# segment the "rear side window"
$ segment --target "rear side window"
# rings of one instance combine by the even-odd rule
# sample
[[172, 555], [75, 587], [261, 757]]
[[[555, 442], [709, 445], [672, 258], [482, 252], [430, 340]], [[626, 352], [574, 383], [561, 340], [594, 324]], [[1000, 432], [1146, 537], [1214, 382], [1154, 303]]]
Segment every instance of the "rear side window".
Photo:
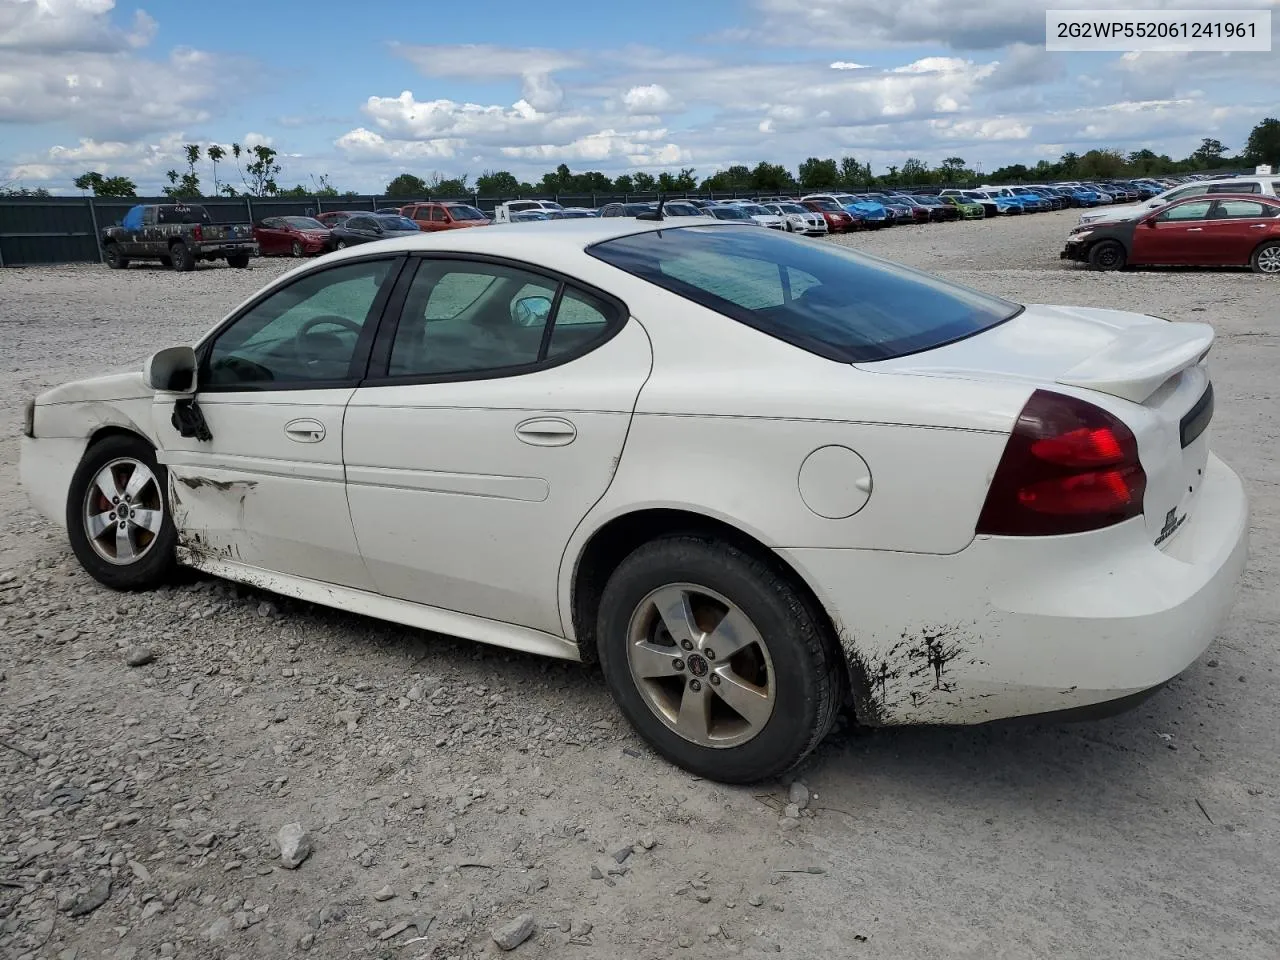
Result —
[[1275, 216], [1276, 208], [1258, 201], [1244, 200], [1224, 200], [1218, 202], [1217, 207], [1213, 214], [1213, 219], [1266, 218]]
[[1234, 194], [1261, 193], [1261, 184], [1255, 180], [1251, 182], [1243, 182], [1228, 184], [1218, 184], [1209, 186], [1207, 192], [1211, 194], [1229, 193]]
[[1023, 307], [887, 261], [832, 244], [814, 244], [773, 231], [744, 229], [727, 225], [664, 229], [610, 240], [592, 246], [587, 252], [599, 259], [687, 299], [817, 355], [841, 362], [864, 362], [888, 359], [938, 347], [986, 330], [1019, 314]]

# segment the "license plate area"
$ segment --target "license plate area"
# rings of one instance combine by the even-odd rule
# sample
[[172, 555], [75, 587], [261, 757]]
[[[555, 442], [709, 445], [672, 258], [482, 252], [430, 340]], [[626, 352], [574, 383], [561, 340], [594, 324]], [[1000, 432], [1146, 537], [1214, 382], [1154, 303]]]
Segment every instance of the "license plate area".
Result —
[[1180, 424], [1180, 440], [1183, 450], [1189, 446], [1205, 432], [1212, 418], [1214, 410], [1214, 393], [1212, 383], [1206, 386], [1205, 391], [1196, 403], [1182, 418]]

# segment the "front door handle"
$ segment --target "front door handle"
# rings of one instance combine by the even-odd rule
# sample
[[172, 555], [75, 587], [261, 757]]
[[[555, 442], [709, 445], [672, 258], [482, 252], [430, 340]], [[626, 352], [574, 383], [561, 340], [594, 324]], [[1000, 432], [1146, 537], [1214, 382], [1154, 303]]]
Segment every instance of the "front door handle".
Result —
[[1186, 232], [1203, 232], [1203, 228], [1187, 228]]
[[515, 429], [516, 436], [525, 443], [541, 446], [560, 446], [572, 443], [577, 437], [576, 427], [570, 421], [560, 418], [534, 418], [521, 422]]
[[1264, 230], [1268, 228], [1268, 224], [1254, 224], [1256, 225], [1251, 225], [1250, 229], [1260, 230]]
[[326, 428], [320, 421], [307, 418], [294, 420], [285, 425], [285, 433], [288, 438], [296, 442], [305, 443], [313, 443], [322, 441], [326, 435]]

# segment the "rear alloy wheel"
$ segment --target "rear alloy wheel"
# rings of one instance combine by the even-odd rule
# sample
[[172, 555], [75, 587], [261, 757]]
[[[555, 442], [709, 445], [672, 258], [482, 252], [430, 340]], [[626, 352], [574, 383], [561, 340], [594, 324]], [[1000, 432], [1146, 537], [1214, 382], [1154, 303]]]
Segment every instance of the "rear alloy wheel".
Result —
[[180, 272], [188, 272], [194, 269], [195, 263], [194, 257], [188, 247], [183, 243], [175, 243], [170, 248], [170, 259], [174, 270]]
[[778, 776], [804, 758], [831, 729], [841, 697], [842, 679], [838, 648], [831, 640], [819, 614], [786, 577], [769, 564], [723, 541], [692, 535], [660, 539], [641, 546], [617, 567], [603, 593], [598, 620], [598, 648], [603, 671], [616, 701], [637, 732], [669, 760], [701, 776], [725, 782], [750, 782]]
[[1088, 259], [1090, 267], [1097, 270], [1119, 270], [1124, 268], [1127, 259], [1125, 250], [1122, 244], [1114, 240], [1103, 240], [1093, 245], [1089, 250]]
[[1272, 241], [1259, 246], [1252, 255], [1250, 264], [1254, 273], [1270, 276], [1280, 276], [1280, 241]]
[[66, 523], [71, 546], [82, 566], [100, 583], [119, 590], [145, 589], [161, 584], [175, 567], [176, 532], [167, 507], [167, 472], [156, 462], [155, 451], [145, 440], [133, 435], [113, 435], [90, 446], [72, 478], [68, 495]]
[[301, 243], [295, 240], [291, 246], [291, 256], [294, 258], [300, 258], [303, 254], [303, 249]]

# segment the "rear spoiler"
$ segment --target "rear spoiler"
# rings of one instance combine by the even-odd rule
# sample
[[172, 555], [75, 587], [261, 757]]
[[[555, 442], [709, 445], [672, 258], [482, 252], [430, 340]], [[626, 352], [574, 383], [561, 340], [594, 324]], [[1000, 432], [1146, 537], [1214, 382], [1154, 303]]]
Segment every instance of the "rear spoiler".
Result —
[[1157, 322], [1132, 327], [1120, 333], [1107, 348], [1077, 365], [1057, 379], [1058, 383], [1097, 391], [1140, 403], [1144, 402], [1168, 380], [1183, 370], [1199, 363], [1210, 351], [1215, 335], [1213, 328], [1205, 323]]

